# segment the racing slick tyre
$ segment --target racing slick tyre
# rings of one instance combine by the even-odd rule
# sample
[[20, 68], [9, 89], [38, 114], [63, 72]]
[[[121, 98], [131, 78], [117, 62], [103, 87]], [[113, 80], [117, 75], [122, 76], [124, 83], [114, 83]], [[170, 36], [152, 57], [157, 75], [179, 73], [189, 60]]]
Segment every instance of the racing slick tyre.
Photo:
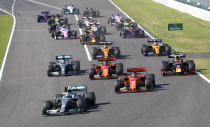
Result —
[[73, 63], [73, 70], [76, 71], [77, 76], [79, 73], [80, 75], [80, 61], [75, 61], [71, 62]]
[[195, 70], [195, 65], [193, 61], [194, 60], [189, 60], [187, 61], [188, 65], [188, 71], [191, 72]]
[[100, 12], [97, 10], [95, 13], [95, 17], [99, 17], [100, 16]]
[[56, 38], [55, 37], [56, 32], [52, 32], [51, 35], [52, 38]]
[[101, 32], [99, 33], [105, 34], [106, 33], [106, 29], [105, 26], [100, 26], [99, 31]]
[[64, 18], [64, 19], [63, 23], [67, 25], [68, 23], [68, 18]]
[[53, 69], [53, 65], [48, 65], [47, 75], [50, 76], [52, 76], [51, 73]]
[[122, 30], [120, 32], [120, 37], [125, 38], [126, 36], [126, 32]]
[[139, 32], [139, 37], [142, 38], [146, 35], [145, 34], [144, 31], [140, 29]]
[[53, 107], [52, 101], [50, 100], [46, 100], [44, 103], [43, 112], [42, 110], [42, 115], [46, 115], [47, 113], [46, 112], [47, 110], [51, 110]]
[[162, 61], [161, 64], [161, 73], [162, 75], [166, 75], [167, 74], [163, 73], [163, 71], [167, 71], [168, 69], [168, 62], [166, 61]]
[[77, 108], [81, 109], [80, 110], [80, 113], [83, 113], [84, 109], [85, 106], [84, 101], [82, 98], [78, 98], [77, 101]]
[[167, 55], [169, 56], [171, 53], [171, 47], [167, 45], [165, 45], [165, 50]]
[[81, 19], [80, 21], [79, 19], [78, 24], [79, 28], [82, 28], [83, 27]]
[[71, 33], [73, 37], [77, 37], [77, 31], [72, 30]]
[[145, 80], [145, 85], [146, 89], [153, 89], [154, 85], [153, 87], [153, 82], [151, 77], [147, 77]]
[[122, 87], [121, 80], [116, 80], [115, 83], [114, 88], [115, 86], [115, 92], [119, 92], [121, 87]]
[[89, 71], [89, 79], [93, 80], [94, 78], [95, 72], [96, 72], [95, 68], [90, 68]]
[[85, 35], [81, 35], [80, 40], [81, 44], [84, 45], [84, 43], [82, 42], [86, 41], [86, 36]]
[[147, 56], [147, 46], [148, 45], [144, 44], [143, 43], [141, 53], [145, 56]]
[[153, 88], [155, 87], [155, 75], [153, 74], [147, 74], [146, 77], [151, 78], [152, 82]]
[[92, 106], [95, 105], [96, 99], [95, 93], [93, 92], [86, 92], [85, 95], [86, 102], [88, 106]]
[[121, 75], [123, 72], [123, 64], [122, 63], [118, 63], [116, 66], [116, 73], [117, 75]]
[[92, 58], [95, 59], [96, 59], [98, 49], [96, 48], [98, 47], [93, 47], [92, 50]]
[[119, 47], [114, 47], [114, 53], [116, 57], [120, 57], [120, 51]]

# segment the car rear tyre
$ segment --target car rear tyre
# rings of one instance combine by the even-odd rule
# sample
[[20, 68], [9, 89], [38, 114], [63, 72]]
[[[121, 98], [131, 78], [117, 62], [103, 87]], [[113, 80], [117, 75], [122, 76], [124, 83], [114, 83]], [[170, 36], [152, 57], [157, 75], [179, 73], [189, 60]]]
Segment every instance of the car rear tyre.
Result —
[[86, 102], [88, 106], [92, 106], [95, 105], [96, 99], [95, 93], [93, 92], [89, 92], [85, 93], [85, 96]]
[[80, 61], [74, 61], [72, 62], [73, 64], [73, 70], [76, 71], [76, 74], [80, 74]]
[[122, 87], [121, 80], [116, 80], [115, 83], [114, 88], [115, 86], [115, 92], [119, 92], [121, 87]]
[[116, 67], [116, 73], [117, 75], [121, 75], [123, 72], [123, 64], [122, 63], [118, 63]]
[[95, 72], [96, 72], [95, 68], [90, 68], [89, 71], [89, 79], [92, 79], [90, 80], [94, 79]]

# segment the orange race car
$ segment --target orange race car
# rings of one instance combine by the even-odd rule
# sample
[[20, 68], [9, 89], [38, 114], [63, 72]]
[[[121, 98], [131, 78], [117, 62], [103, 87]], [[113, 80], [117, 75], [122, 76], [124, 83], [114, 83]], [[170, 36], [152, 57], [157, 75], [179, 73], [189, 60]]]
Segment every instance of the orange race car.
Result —
[[102, 61], [103, 63], [97, 65], [95, 64], [91, 65], [89, 71], [89, 78], [93, 80], [96, 79], [108, 79], [119, 78], [117, 77], [123, 73], [123, 64], [121, 63], [113, 64], [109, 61], [113, 61], [116, 59], [114, 58], [98, 58], [98, 61]]
[[142, 46], [141, 53], [145, 56], [150, 56], [159, 55], [157, 56], [163, 55], [161, 56], [165, 55], [169, 55], [171, 52], [171, 47], [166, 44], [163, 44], [161, 39], [148, 39], [148, 43], [151, 43], [147, 45], [148, 44], [143, 44]]
[[120, 77], [120, 79], [116, 80], [115, 85], [115, 91], [116, 93], [129, 92], [137, 92], [150, 91], [154, 89], [155, 87], [155, 75], [153, 74], [148, 74], [144, 75], [136, 72], [143, 72], [147, 70], [146, 68], [128, 68], [126, 74]]
[[120, 51], [119, 47], [113, 47], [109, 46], [113, 43], [111, 42], [99, 42], [98, 44], [103, 46], [97, 47], [93, 47], [92, 50], [92, 58], [95, 59], [103, 57], [106, 58], [112, 57], [119, 58], [120, 56]]

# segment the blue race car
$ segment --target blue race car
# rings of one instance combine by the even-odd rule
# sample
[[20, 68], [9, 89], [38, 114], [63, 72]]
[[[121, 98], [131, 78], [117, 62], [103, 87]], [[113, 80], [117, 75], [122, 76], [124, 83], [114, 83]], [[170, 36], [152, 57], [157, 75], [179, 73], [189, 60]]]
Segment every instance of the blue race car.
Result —
[[74, 5], [68, 4], [70, 5], [65, 5], [65, 8], [62, 9], [62, 14], [65, 14], [63, 15], [68, 14], [79, 14], [80, 12], [79, 13], [79, 8], [75, 8]]
[[37, 15], [37, 23], [43, 22], [47, 22], [49, 18], [51, 18], [50, 12], [48, 11], [42, 11], [40, 15]]
[[123, 29], [120, 30], [120, 36], [123, 38], [139, 38], [144, 37], [144, 31], [141, 29], [136, 26], [138, 25], [134, 25], [128, 24], [130, 25], [125, 25]]

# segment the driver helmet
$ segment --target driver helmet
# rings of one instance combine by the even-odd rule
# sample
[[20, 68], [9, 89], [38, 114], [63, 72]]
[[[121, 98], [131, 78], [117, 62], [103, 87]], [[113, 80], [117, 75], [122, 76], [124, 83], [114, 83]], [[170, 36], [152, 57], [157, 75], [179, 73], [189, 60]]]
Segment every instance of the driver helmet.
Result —
[[154, 46], [157, 46], [158, 44], [157, 40], [154, 41]]
[[102, 46], [105, 48], [103, 49], [108, 49], [108, 46], [106, 45]]
[[135, 74], [133, 72], [131, 76], [134, 78], [135, 76]]

